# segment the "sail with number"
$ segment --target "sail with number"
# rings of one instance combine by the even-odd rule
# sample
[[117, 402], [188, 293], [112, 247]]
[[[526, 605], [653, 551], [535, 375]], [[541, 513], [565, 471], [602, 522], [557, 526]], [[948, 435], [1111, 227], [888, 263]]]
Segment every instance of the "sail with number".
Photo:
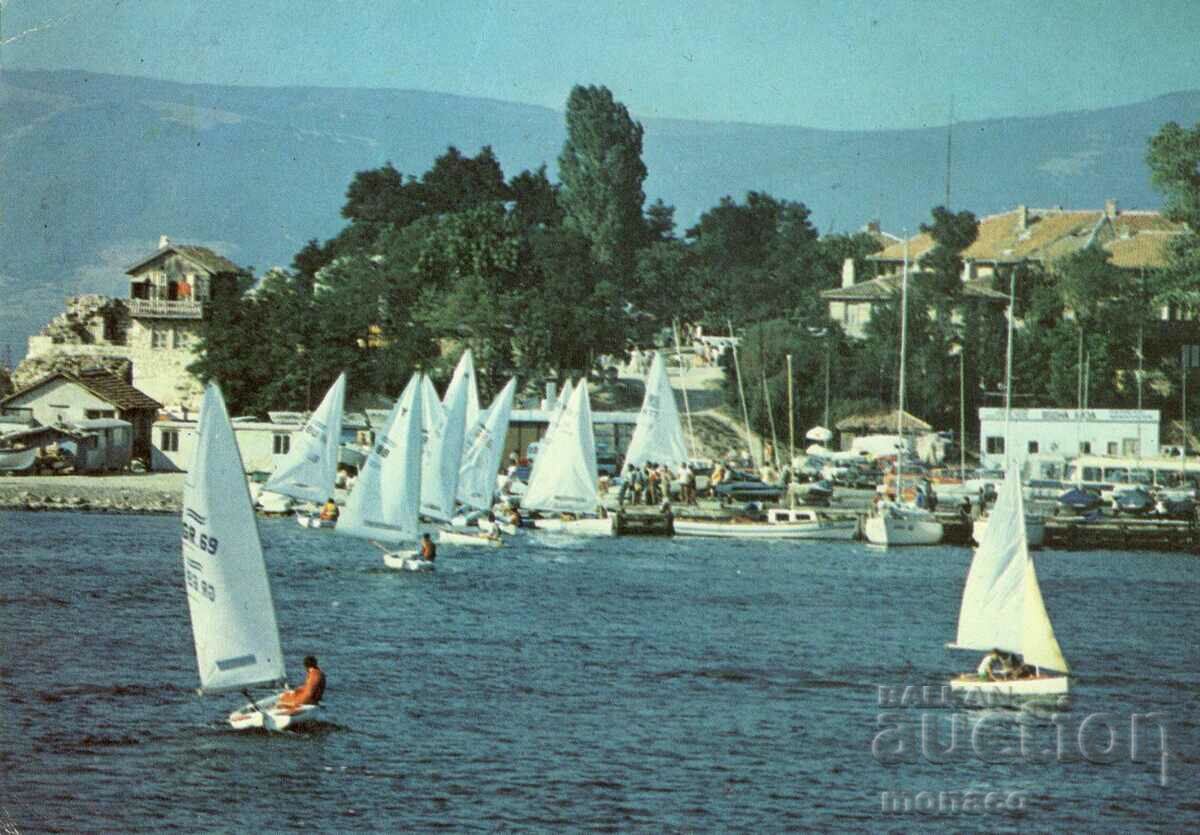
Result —
[[555, 512], [587, 513], [595, 511], [599, 503], [597, 488], [597, 466], [591, 413], [586, 380], [581, 380], [574, 390], [570, 400], [558, 421], [547, 446], [540, 451], [534, 463], [527, 490], [522, 499], [522, 508]]
[[647, 379], [643, 403], [625, 459], [628, 464], [639, 466], [652, 461], [676, 469], [688, 459], [678, 410], [662, 353], [656, 353]]
[[333, 496], [342, 430], [346, 376], [343, 371], [300, 431], [292, 435], [290, 451], [268, 480], [263, 489], [304, 501], [320, 503]]
[[1055, 637], [1041, 593], [1033, 562], [1028, 550], [1023, 495], [1019, 471], [1015, 465], [1009, 468], [990, 516], [980, 544], [972, 560], [962, 598], [955, 647], [987, 651], [994, 648], [1021, 654], [1026, 663], [1056, 671], [1070, 672]]
[[337, 533], [395, 543], [415, 539], [418, 535], [421, 471], [423, 377], [418, 373], [413, 375], [388, 417], [383, 430], [362, 468], [337, 525]]
[[517, 380], [513, 377], [496, 397], [487, 411], [483, 413], [486, 417], [483, 423], [472, 428], [464, 448], [463, 462], [459, 474], [458, 495], [463, 504], [479, 510], [486, 510], [491, 507], [512, 409]]
[[182, 553], [187, 594], [202, 693], [218, 693], [283, 682], [285, 667], [266, 568], [240, 453], [221, 393], [214, 383], [206, 387], [199, 415], [199, 436], [184, 484], [182, 522]]

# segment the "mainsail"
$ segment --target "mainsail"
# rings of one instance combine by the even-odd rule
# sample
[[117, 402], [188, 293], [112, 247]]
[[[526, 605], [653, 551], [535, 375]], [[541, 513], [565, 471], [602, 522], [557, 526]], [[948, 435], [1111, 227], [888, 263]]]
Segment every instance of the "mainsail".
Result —
[[469, 377], [456, 374], [446, 393], [445, 402], [439, 402], [432, 382], [425, 378], [423, 404], [426, 435], [422, 462], [421, 513], [439, 521], [447, 521], [454, 515], [456, 494], [465, 432]]
[[333, 496], [341, 437], [346, 377], [344, 371], [329, 390], [315, 412], [310, 417], [300, 432], [293, 434], [289, 453], [276, 469], [263, 489], [304, 501], [320, 503]]
[[484, 511], [491, 507], [499, 468], [516, 388], [516, 379], [512, 378], [497, 396], [485, 414], [487, 419], [480, 425], [475, 426], [466, 441], [462, 464], [459, 474], [458, 495], [463, 504]]
[[449, 408], [453, 393], [460, 387], [464, 387], [466, 392], [466, 401], [464, 425], [468, 430], [481, 420], [480, 406], [476, 374], [472, 352], [468, 348], [461, 356], [453, 374], [443, 402], [444, 407]]
[[586, 513], [595, 511], [599, 501], [597, 490], [597, 469], [591, 412], [586, 380], [581, 380], [575, 389], [566, 408], [556, 424], [548, 443], [540, 451], [531, 472], [528, 488], [521, 501], [524, 508], [556, 512]]
[[336, 532], [365, 538], [372, 538], [394, 543], [415, 539], [418, 535], [421, 470], [422, 424], [422, 374], [413, 375], [388, 417], [384, 429], [362, 468], [337, 525]]
[[205, 390], [199, 417], [199, 435], [190, 468], [184, 482], [182, 522], [182, 557], [201, 688], [206, 693], [222, 692], [281, 682], [285, 677], [285, 668], [268, 578], [243, 465], [221, 393], [211, 382]]
[[664, 464], [672, 468], [678, 467], [686, 461], [687, 457], [681, 422], [662, 353], [656, 353], [646, 381], [644, 400], [625, 459], [628, 464], [640, 466], [648, 462]]
[[996, 648], [1021, 654], [1028, 664], [1068, 673], [1068, 667], [1054, 634], [1044, 603], [1027, 545], [1024, 504], [1019, 471], [1015, 465], [1009, 468], [991, 513], [981, 542], [972, 560], [963, 594], [955, 646], [959, 648], [985, 650]]

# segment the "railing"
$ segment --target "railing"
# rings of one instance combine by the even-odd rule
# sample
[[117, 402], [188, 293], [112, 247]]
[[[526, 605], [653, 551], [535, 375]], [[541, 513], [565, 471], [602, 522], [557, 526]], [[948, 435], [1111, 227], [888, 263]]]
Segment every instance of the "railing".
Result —
[[182, 319], [199, 319], [203, 317], [203, 302], [190, 300], [127, 299], [130, 316], [139, 317], [173, 318]]

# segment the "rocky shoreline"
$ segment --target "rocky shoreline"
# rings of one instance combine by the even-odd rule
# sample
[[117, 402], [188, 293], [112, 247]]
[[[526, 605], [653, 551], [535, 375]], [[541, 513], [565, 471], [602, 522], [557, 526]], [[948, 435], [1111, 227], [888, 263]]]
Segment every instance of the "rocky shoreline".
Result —
[[137, 475], [64, 476], [22, 476], [0, 477], [0, 509], [19, 511], [63, 511], [119, 514], [176, 513], [181, 511], [183, 473], [152, 473]]

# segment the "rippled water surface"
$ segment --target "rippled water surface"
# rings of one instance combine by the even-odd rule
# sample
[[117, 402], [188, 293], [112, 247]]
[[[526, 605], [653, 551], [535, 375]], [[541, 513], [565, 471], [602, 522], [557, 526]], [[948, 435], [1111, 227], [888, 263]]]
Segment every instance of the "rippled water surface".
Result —
[[[373, 546], [278, 520], [259, 520], [291, 677], [300, 680], [302, 655], [316, 654], [330, 679], [321, 721], [304, 732], [234, 733], [223, 721], [239, 697], [199, 697], [175, 517], [0, 513], [4, 549], [0, 617], [0, 826], [38, 830], [275, 830], [299, 826], [344, 830], [586, 827], [648, 830], [1189, 829], [1200, 819], [1200, 561], [1193, 555], [1045, 551], [1036, 556], [1043, 592], [1065, 655], [1075, 668], [1069, 711], [968, 710], [935, 702], [949, 672], [974, 666], [977, 657], [949, 652], [969, 551], [957, 548], [875, 550], [858, 544], [742, 544], [697, 540], [542, 540], [474, 554], [443, 552], [433, 577], [387, 572]], [[879, 686], [931, 685], [923, 704], [880, 705]], [[1131, 759], [1130, 716], [1153, 711], [1162, 717], [1143, 726], [1137, 763]], [[921, 747], [922, 716], [935, 734]], [[949, 727], [962, 721], [950, 753]]]

